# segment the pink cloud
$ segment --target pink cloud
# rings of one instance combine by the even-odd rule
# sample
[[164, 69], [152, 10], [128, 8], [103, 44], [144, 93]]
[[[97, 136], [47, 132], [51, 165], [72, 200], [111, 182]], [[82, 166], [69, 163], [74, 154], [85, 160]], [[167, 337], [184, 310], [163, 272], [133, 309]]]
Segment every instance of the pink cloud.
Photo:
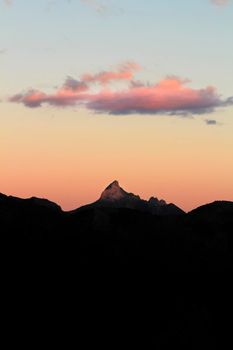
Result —
[[[53, 93], [49, 94], [36, 90], [30, 90], [25, 93], [18, 94], [11, 97], [10, 101], [16, 103], [21, 103], [28, 107], [34, 108], [39, 107], [45, 104], [59, 107], [80, 106], [99, 113], [103, 113], [119, 115], [132, 114], [165, 114], [172, 115], [205, 114], [213, 111], [217, 108], [226, 106], [233, 105], [233, 98], [231, 97], [225, 100], [218, 94], [215, 88], [210, 86], [200, 89], [195, 89], [188, 86], [189, 81], [180, 79], [176, 77], [168, 77], [155, 84], [148, 85], [132, 80], [134, 71], [140, 67], [128, 62], [115, 72], [102, 72], [87, 79], [85, 74], [80, 81], [69, 77], [68, 77], [62, 86]], [[128, 86], [121, 91], [117, 91], [110, 88], [102, 87], [102, 84], [120, 79], [129, 81]], [[98, 91], [92, 89], [92, 84], [96, 82], [101, 82]]]
[[186, 86], [186, 82], [174, 77], [167, 78], [154, 85], [148, 86], [137, 86], [120, 92], [108, 91], [103, 91], [91, 97], [91, 98], [86, 105], [88, 108], [101, 113], [120, 114], [180, 114], [200, 114], [209, 112], [222, 105], [225, 103], [216, 92], [215, 88], [211, 87], [207, 87], [203, 89], [193, 89]]
[[10, 100], [12, 102], [22, 103], [26, 106], [32, 108], [41, 107], [42, 104], [46, 104], [63, 107], [68, 106], [76, 105], [78, 101], [83, 101], [84, 97], [83, 93], [89, 89], [85, 82], [79, 81], [68, 76], [65, 81], [61, 88], [60, 88], [53, 94], [47, 94], [38, 90], [31, 89], [25, 93], [17, 94], [11, 97]]
[[78, 93], [71, 90], [62, 89], [55, 92], [57, 93], [51, 94], [46, 94], [40, 91], [36, 90], [29, 90], [27, 93], [23, 94], [17, 94], [13, 96], [10, 98], [10, 102], [21, 103], [25, 105], [26, 107], [35, 108], [40, 107], [44, 104], [60, 107], [65, 107], [77, 105], [78, 103], [82, 103], [84, 99], [84, 95]]
[[134, 62], [129, 61], [123, 64], [118, 67], [118, 70], [114, 71], [103, 71], [99, 73], [94, 75], [90, 74], [84, 74], [81, 79], [85, 82], [94, 83], [92, 82], [97, 82], [101, 84], [106, 84], [113, 81], [122, 80], [130, 81], [133, 77], [135, 72], [141, 69], [139, 65]]

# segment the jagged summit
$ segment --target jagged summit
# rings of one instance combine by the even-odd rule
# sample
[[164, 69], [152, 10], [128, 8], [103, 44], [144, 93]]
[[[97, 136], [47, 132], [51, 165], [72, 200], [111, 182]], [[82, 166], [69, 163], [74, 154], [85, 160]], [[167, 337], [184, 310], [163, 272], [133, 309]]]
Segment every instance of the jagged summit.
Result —
[[100, 199], [100, 200], [109, 201], [119, 201], [119, 200], [128, 198], [137, 197], [133, 195], [129, 193], [128, 193], [120, 187], [119, 182], [116, 180], [106, 187], [106, 188], [102, 193]]
[[100, 199], [94, 203], [90, 204], [95, 207], [101, 207], [122, 208], [126, 208], [133, 209], [158, 215], [178, 215], [184, 213], [182, 210], [173, 204], [167, 204], [164, 200], [160, 200], [152, 196], [148, 201], [140, 198], [140, 196], [127, 192], [122, 188], [120, 186], [118, 181], [114, 180], [111, 184], [107, 186], [105, 190], [101, 193]]
[[116, 180], [114, 180], [109, 186], [108, 185], [106, 189], [113, 187], [113, 186], [120, 187], [119, 184], [120, 183]]
[[152, 197], [151, 197], [148, 202], [153, 205], [157, 205], [162, 206], [168, 205], [167, 204], [165, 200], [159, 200], [158, 198]]

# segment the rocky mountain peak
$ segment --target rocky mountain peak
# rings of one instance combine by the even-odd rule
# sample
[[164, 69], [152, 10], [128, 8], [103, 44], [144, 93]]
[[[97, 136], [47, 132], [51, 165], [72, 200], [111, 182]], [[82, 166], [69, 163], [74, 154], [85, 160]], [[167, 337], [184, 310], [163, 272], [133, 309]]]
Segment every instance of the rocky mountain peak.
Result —
[[119, 200], [126, 197], [128, 195], [120, 186], [118, 181], [116, 180], [106, 187], [106, 188], [102, 193], [100, 199], [103, 200], [114, 201]]

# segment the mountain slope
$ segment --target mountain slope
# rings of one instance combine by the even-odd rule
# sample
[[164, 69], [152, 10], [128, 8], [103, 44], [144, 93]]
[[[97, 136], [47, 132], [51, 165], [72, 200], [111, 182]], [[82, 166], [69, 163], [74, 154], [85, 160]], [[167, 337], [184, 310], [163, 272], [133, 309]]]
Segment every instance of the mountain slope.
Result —
[[23, 199], [11, 196], [0, 194], [0, 228], [1, 238], [5, 238], [15, 240], [26, 240], [30, 239], [35, 240], [42, 240], [57, 237], [59, 237], [60, 230], [58, 225], [63, 223], [63, 211], [58, 205], [48, 200], [34, 197], [27, 199]]
[[127, 192], [119, 186], [119, 182], [115, 180], [109, 185], [106, 188], [102, 193], [99, 199], [95, 202], [86, 206], [82, 207], [81, 210], [92, 208], [127, 208], [158, 215], [162, 216], [173, 215], [179, 215], [184, 214], [184, 211], [173, 204], [168, 204], [163, 200], [158, 200], [157, 198], [151, 197], [149, 201], [144, 200], [140, 198], [140, 196]]

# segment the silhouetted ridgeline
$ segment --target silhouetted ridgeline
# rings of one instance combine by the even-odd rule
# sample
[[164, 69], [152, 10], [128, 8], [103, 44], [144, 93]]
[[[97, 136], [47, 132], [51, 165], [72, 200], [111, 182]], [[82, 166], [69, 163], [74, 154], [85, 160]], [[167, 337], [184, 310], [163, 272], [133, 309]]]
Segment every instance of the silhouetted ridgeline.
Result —
[[[1, 234], [2, 239], [17, 241], [38, 240], [55, 240], [72, 241], [77, 247], [77, 257], [81, 263], [101, 262], [116, 263], [138, 263], [149, 262], [164, 270], [171, 271], [215, 271], [232, 270], [232, 263], [233, 243], [232, 237], [233, 219], [233, 202], [220, 201], [200, 207], [187, 214], [173, 205], [171, 214], [165, 202], [159, 203], [159, 210], [153, 209], [147, 205], [140, 207], [140, 202], [136, 199], [136, 210], [124, 198], [122, 206], [115, 203], [100, 203], [101, 199], [95, 203], [70, 212], [63, 212], [59, 206], [47, 200], [34, 198], [28, 199], [21, 199], [0, 194], [0, 212]], [[165, 208], [163, 212], [159, 213], [160, 207]], [[174, 207], [177, 208], [174, 214]]]
[[[0, 230], [2, 240], [10, 240], [10, 251], [4, 260], [4, 267], [12, 263], [14, 272], [19, 266], [20, 272], [20, 281], [22, 272], [29, 269], [28, 283], [31, 283], [31, 275], [36, 277], [35, 260], [40, 267], [45, 264], [42, 276], [47, 272], [50, 280], [56, 273], [68, 275], [76, 287], [68, 288], [69, 296], [64, 299], [69, 301], [72, 290], [75, 295], [71, 300], [70, 308], [81, 322], [77, 332], [79, 344], [83, 342], [88, 347], [98, 344], [105, 348], [138, 348], [145, 349], [153, 347], [159, 350], [176, 348], [180, 349], [208, 350], [227, 349], [231, 338], [232, 329], [229, 320], [232, 314], [232, 290], [218, 280], [219, 272], [232, 271], [233, 242], [232, 238], [233, 216], [233, 202], [216, 202], [202, 206], [187, 214], [172, 204], [172, 213], [164, 201], [152, 200], [154, 207], [144, 201], [140, 204], [140, 198], [122, 197], [115, 185], [110, 190], [114, 192], [114, 198], [105, 193], [97, 202], [70, 212], [63, 212], [59, 206], [47, 200], [34, 198], [25, 200], [0, 194]], [[128, 283], [116, 279], [113, 268], [121, 264], [133, 266], [136, 273], [137, 284], [129, 288]], [[91, 286], [81, 282], [78, 267], [80, 263], [93, 269], [98, 268], [98, 281], [92, 281], [90, 274], [85, 272]], [[99, 273], [104, 268], [111, 268], [103, 283], [100, 279]], [[48, 295], [47, 281], [43, 291], [46, 299]], [[115, 279], [115, 285], [110, 287], [109, 278]], [[216, 283], [207, 282], [211, 275]], [[205, 275], [205, 281], [196, 278]], [[27, 260], [22, 268], [21, 260]], [[73, 317], [71, 326], [68, 322], [68, 328], [73, 327]], [[131, 276], [131, 271], [127, 276], [127, 281]], [[16, 286], [12, 292], [18, 293]], [[60, 314], [60, 294], [58, 308]], [[186, 272], [181, 275], [173, 272]], [[163, 275], [165, 282], [158, 277]], [[12, 281], [12, 270], [9, 277]]]

